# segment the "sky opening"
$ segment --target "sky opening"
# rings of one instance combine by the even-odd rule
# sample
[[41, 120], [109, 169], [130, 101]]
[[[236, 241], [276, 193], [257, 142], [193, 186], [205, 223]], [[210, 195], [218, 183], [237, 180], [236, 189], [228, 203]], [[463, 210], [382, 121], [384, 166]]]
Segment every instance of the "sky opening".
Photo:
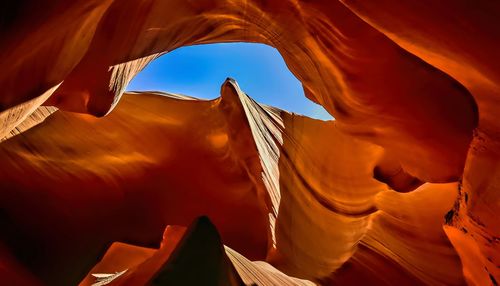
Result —
[[312, 102], [305, 97], [301, 84], [289, 70], [281, 56], [275, 48], [261, 44], [239, 43], [223, 43], [183, 47], [166, 54], [153, 61], [131, 81], [127, 88], [128, 91], [160, 91], [176, 93], [207, 99], [219, 97], [220, 87], [227, 77], [235, 78], [242, 90], [258, 102], [277, 107], [296, 113], [323, 120], [331, 120], [332, 118], [323, 107]]

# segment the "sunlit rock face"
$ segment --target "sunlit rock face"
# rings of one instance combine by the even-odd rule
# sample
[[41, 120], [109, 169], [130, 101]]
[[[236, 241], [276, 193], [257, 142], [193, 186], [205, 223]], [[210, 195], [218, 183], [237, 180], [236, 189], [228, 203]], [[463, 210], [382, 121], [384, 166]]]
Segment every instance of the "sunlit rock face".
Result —
[[[132, 285], [136, 284], [165, 285], [207, 283], [217, 285], [364, 285], [497, 285], [500, 278], [500, 199], [500, 151], [499, 94], [500, 6], [492, 1], [325, 1], [230, 1], [223, 0], [25, 1], [8, 4], [1, 12], [0, 133], [0, 276], [7, 285]], [[293, 74], [302, 82], [307, 97], [325, 107], [337, 120], [322, 122], [254, 102], [230, 78], [223, 83], [220, 98], [209, 102], [167, 93], [123, 94], [127, 84], [143, 67], [163, 53], [185, 45], [236, 41], [257, 42], [277, 47]], [[186, 273], [198, 273], [199, 281]]]

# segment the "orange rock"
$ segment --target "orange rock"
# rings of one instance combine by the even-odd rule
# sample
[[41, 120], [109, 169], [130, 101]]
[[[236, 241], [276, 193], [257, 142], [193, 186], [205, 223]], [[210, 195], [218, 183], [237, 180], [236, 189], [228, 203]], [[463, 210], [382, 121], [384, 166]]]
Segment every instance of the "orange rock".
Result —
[[[2, 12], [0, 72], [0, 139], [0, 159], [0, 212], [3, 271], [13, 281], [65, 285], [77, 284], [97, 262], [109, 244], [118, 241], [143, 247], [157, 247], [165, 225], [187, 225], [200, 214], [210, 217], [228, 249], [234, 249], [233, 264], [251, 268], [252, 275], [241, 275], [246, 284], [261, 276], [292, 284], [325, 283], [370, 284], [497, 285], [500, 278], [499, 168], [500, 126], [498, 122], [500, 69], [498, 56], [500, 6], [492, 1], [351, 1], [298, 1], [284, 0], [252, 1], [204, 0], [44, 1], [26, 0], [8, 4]], [[220, 98], [209, 102], [168, 94], [124, 94], [125, 86], [143, 67], [163, 53], [185, 45], [238, 41], [257, 42], [277, 47], [292, 72], [302, 83], [307, 97], [325, 107], [337, 120], [325, 123], [257, 104], [240, 91], [232, 79], [223, 84]], [[60, 109], [41, 107], [43, 103]]]

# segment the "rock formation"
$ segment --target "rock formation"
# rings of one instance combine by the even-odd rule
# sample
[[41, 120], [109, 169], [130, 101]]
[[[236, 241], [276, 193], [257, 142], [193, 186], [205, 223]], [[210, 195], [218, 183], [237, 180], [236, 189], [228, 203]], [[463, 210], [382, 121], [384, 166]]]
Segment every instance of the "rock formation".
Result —
[[[498, 51], [500, 47], [500, 5], [490, 1], [347, 1], [135, 0], [53, 0], [43, 1], [24, 0], [5, 4], [0, 17], [0, 87], [0, 161], [0, 275], [7, 285], [124, 285], [145, 284], [200, 283], [185, 273], [197, 273], [215, 285], [306, 285], [315, 284], [336, 285], [497, 285], [500, 278], [500, 179], [500, 125], [496, 116], [500, 109], [500, 71]], [[166, 93], [123, 93], [129, 81], [154, 58], [181, 46], [236, 41], [265, 43], [277, 48], [296, 77], [302, 82], [306, 97], [324, 106], [337, 120], [323, 122], [256, 103], [230, 78], [223, 83], [219, 99], [207, 101]]]

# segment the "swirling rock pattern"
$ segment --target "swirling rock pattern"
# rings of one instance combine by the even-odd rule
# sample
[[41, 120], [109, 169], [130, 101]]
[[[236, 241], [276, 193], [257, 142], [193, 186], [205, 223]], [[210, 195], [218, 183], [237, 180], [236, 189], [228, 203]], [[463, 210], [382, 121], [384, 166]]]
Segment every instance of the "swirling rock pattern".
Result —
[[[93, 266], [106, 264], [110, 273], [124, 273], [119, 277], [102, 275], [110, 284], [140, 276], [140, 283], [159, 284], [186, 270], [169, 266], [174, 259], [191, 259], [190, 236], [186, 234], [165, 235], [159, 246], [166, 225], [189, 226], [198, 216], [207, 215], [211, 242], [206, 242], [222, 267], [214, 283], [273, 285], [353, 284], [497, 285], [500, 278], [499, 167], [500, 127], [497, 119], [499, 87], [500, 6], [492, 1], [332, 1], [152, 0], [98, 1], [26, 0], [8, 3], [1, 12], [0, 133], [0, 220], [2, 227], [0, 238], [1, 275], [7, 285], [71, 285], [90, 282]], [[290, 69], [302, 83], [307, 97], [325, 107], [337, 119], [327, 123], [255, 103], [230, 78], [222, 85], [220, 98], [209, 102], [172, 94], [123, 94], [127, 83], [145, 66], [161, 54], [186, 45], [237, 41], [265, 43], [278, 49]], [[107, 261], [106, 249], [115, 241], [123, 243], [123, 251], [144, 248], [134, 264]]]

